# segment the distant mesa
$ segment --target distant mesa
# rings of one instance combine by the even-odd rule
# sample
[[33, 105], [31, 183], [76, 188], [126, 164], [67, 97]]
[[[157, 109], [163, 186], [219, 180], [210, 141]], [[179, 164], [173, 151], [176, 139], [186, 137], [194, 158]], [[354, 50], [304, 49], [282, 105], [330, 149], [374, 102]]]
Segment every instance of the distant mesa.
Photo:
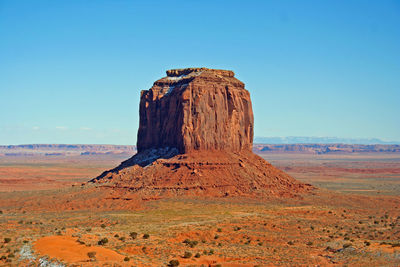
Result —
[[400, 153], [400, 145], [388, 145], [376, 144], [372, 145], [348, 144], [257, 144], [253, 146], [253, 151], [259, 153], [297, 153], [320, 154], [339, 154], [362, 153]]
[[137, 154], [125, 161], [119, 166], [91, 180], [92, 183], [103, 184], [126, 193], [139, 193], [144, 196], [183, 195], [240, 196], [266, 195], [271, 196], [291, 196], [314, 189], [311, 185], [303, 184], [270, 164], [252, 152], [254, 124], [252, 106], [249, 93], [242, 82], [235, 78], [233, 71], [202, 68], [188, 68], [167, 70], [167, 76], [154, 82], [152, 89], [141, 91], [140, 110], [140, 119], [137, 142]]

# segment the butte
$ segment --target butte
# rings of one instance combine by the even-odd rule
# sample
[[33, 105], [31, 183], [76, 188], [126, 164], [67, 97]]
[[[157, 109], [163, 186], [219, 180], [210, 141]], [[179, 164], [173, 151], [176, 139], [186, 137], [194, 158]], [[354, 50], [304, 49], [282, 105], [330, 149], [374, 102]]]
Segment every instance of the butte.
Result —
[[294, 196], [314, 189], [311, 185], [302, 183], [272, 165], [252, 152], [254, 122], [250, 95], [243, 83], [234, 77], [234, 72], [227, 70], [219, 70], [203, 68], [170, 69], [166, 72], [167, 76], [156, 81], [150, 89], [141, 92], [140, 107], [140, 122], [137, 137], [137, 154], [113, 169], [105, 172], [89, 182], [113, 189], [120, 194], [138, 194], [145, 199], [154, 197], [191, 195], [220, 197], [235, 196], [252, 197], [256, 196], [265, 197], [271, 196], [284, 197]]

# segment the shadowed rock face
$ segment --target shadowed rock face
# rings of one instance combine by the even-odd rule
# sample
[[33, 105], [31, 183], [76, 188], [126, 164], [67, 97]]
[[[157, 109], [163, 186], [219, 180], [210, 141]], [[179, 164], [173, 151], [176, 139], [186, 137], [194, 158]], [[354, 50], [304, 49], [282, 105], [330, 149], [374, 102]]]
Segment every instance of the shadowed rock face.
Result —
[[161, 148], [175, 148], [181, 153], [187, 153], [193, 150], [219, 150], [232, 151], [251, 150], [253, 139], [253, 115], [249, 92], [244, 88], [244, 84], [235, 78], [232, 71], [208, 69], [204, 68], [173, 69], [167, 71], [167, 76], [155, 82], [152, 88], [141, 92], [140, 111], [140, 123], [137, 141], [137, 147], [139, 153], [148, 149]]

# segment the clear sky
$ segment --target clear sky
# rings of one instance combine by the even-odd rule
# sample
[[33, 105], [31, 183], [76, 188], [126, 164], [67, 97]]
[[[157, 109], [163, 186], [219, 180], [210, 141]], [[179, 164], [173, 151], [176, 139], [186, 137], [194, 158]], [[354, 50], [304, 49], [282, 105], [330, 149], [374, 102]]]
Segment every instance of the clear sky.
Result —
[[138, 125], [138, 107], [140, 90], [149, 89], [154, 81], [164, 76], [167, 68], [202, 67], [232, 69], [251, 93], [255, 118], [255, 136], [331, 136], [351, 138], [378, 138], [396, 141], [400, 140], [400, 1], [354, 1], [350, 0], [302, 1], [214, 1], [108, 1], [0, 0], [0, 144], [54, 143], [135, 144]]

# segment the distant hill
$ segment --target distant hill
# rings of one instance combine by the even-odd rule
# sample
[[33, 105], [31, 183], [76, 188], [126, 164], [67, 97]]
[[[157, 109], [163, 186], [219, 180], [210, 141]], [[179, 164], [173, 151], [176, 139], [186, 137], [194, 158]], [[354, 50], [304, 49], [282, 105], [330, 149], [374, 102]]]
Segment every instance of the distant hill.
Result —
[[253, 151], [257, 153], [299, 153], [322, 154], [328, 154], [336, 153], [334, 154], [353, 153], [400, 153], [400, 145], [386, 145], [378, 144], [370, 145], [348, 144], [255, 144], [253, 147]]
[[349, 138], [327, 137], [301, 137], [292, 136], [288, 137], [254, 137], [254, 143], [269, 144], [400, 144], [400, 141], [384, 141], [377, 138], [364, 139], [360, 138], [360, 139]]
[[39, 156], [37, 155], [46, 156], [63, 156], [86, 155], [116, 154], [127, 154], [131, 155], [136, 153], [136, 147], [131, 145], [97, 145], [75, 144], [28, 144], [26, 145], [14, 145], [0, 146], [0, 156]]
[[[136, 153], [136, 147], [131, 145], [93, 145], [71, 144], [29, 144], [27, 145], [16, 145], [0, 146], [0, 156], [46, 156], [50, 157], [55, 156], [76, 156], [122, 154], [126, 154], [127, 156], [131, 156]], [[362, 145], [358, 144], [253, 144], [253, 151], [256, 153], [307, 153], [311, 154], [346, 153], [400, 153], [400, 145], [396, 145], [375, 144], [371, 145], [365, 144]]]

